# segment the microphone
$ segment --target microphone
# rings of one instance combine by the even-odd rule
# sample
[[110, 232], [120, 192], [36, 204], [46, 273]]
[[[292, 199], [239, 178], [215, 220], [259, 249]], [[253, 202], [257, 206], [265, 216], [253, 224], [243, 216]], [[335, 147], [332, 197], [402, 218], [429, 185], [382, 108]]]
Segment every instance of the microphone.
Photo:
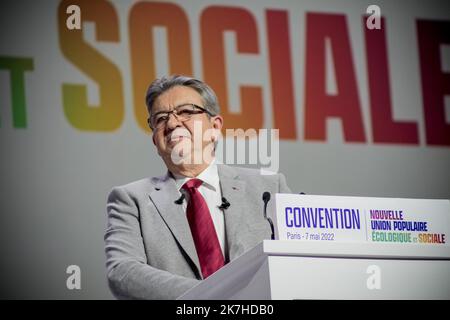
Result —
[[218, 207], [219, 209], [224, 210], [228, 209], [230, 206], [230, 204], [225, 197], [222, 197], [222, 204], [219, 206]]
[[182, 193], [181, 197], [178, 199], [174, 201], [174, 203], [180, 205], [182, 204], [184, 199], [185, 199], [185, 195]]
[[262, 199], [264, 203], [264, 218], [269, 222], [271, 229], [271, 240], [274, 240], [274, 228], [273, 223], [271, 218], [267, 216], [267, 205], [270, 200], [271, 196], [270, 192], [265, 191], [263, 194]]

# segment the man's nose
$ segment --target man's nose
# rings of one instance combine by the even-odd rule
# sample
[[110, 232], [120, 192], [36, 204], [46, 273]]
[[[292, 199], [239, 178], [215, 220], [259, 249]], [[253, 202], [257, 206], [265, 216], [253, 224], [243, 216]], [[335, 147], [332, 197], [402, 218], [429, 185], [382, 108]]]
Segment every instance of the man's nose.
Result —
[[176, 128], [181, 126], [181, 122], [174, 113], [170, 113], [168, 117], [167, 123], [166, 126], [167, 129], [172, 130]]

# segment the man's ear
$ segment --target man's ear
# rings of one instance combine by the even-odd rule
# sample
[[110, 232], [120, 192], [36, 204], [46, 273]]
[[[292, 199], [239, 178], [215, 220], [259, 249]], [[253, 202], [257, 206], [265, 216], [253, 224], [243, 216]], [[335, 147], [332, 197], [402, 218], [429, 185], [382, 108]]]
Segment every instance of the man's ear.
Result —
[[[214, 130], [211, 131], [211, 142], [212, 142], [216, 145], [222, 134], [223, 120], [222, 116], [218, 115], [219, 116], [215, 116], [213, 120], [212, 118], [212, 126]], [[215, 146], [214, 148], [215, 151]]]
[[218, 130], [220, 131], [222, 129], [223, 125], [223, 117], [219, 115], [215, 116], [214, 115], [213, 124], [213, 128]]

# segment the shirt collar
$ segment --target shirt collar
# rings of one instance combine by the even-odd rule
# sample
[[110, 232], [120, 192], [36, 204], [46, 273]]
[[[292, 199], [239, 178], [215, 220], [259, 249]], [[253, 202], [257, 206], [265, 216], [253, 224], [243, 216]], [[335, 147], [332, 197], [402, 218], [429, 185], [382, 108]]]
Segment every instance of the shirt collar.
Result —
[[[216, 159], [212, 159], [214, 160], [209, 164], [207, 168], [205, 169], [197, 176], [195, 178], [202, 180], [204, 186], [214, 191], [219, 190], [219, 178], [217, 166]], [[174, 174], [172, 173], [178, 190], [180, 190], [185, 183], [192, 178], [191, 177], [187, 177], [180, 175]]]

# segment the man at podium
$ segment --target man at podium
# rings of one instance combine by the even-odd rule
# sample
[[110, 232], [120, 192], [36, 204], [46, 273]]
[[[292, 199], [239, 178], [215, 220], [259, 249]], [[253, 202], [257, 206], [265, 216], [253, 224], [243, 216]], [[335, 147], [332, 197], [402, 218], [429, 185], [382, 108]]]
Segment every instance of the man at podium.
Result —
[[156, 79], [148, 88], [146, 100], [149, 115], [148, 124], [152, 131], [152, 139], [158, 153], [167, 167], [167, 173], [160, 177], [145, 178], [113, 189], [108, 198], [107, 209], [108, 221], [105, 239], [107, 274], [110, 289], [118, 299], [174, 299], [263, 240], [271, 238], [271, 229], [263, 215], [262, 193], [290, 193], [283, 174], [262, 175], [260, 170], [234, 167], [218, 163], [215, 157], [215, 149], [224, 121], [221, 115], [216, 95], [210, 87], [200, 80], [184, 76], [175, 75]]

